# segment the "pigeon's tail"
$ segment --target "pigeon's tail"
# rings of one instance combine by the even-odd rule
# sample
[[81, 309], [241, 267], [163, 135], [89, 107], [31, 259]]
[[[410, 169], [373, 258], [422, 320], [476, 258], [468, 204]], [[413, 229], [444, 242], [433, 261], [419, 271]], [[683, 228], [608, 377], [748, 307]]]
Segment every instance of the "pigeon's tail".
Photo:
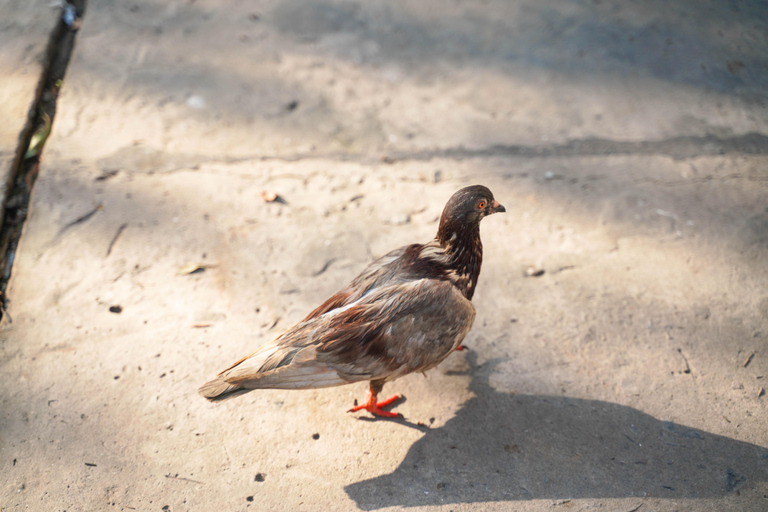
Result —
[[314, 347], [302, 350], [303, 347], [292, 347], [284, 351], [277, 345], [267, 345], [253, 354], [242, 359], [199, 388], [198, 393], [212, 402], [217, 402], [229, 399], [256, 389], [311, 389], [335, 386], [368, 379], [365, 375], [342, 378], [337, 369], [317, 361]]
[[198, 389], [198, 393], [207, 399], [212, 402], [218, 402], [233, 398], [242, 394], [252, 391], [252, 389], [244, 388], [238, 385], [228, 382], [222, 378], [219, 377], [206, 383]]
[[[264, 364], [265, 359], [276, 352], [277, 346], [273, 344], [267, 344], [255, 352], [243, 358], [236, 362], [228, 368], [219, 373], [217, 377], [201, 386], [198, 391], [200, 395], [212, 402], [219, 402], [235, 397], [253, 390], [255, 388], [260, 387], [251, 382], [251, 385], [246, 387], [244, 384], [245, 379], [239, 379], [239, 381], [233, 381], [232, 377], [242, 373], [254, 372], [257, 378]], [[251, 359], [252, 365], [249, 365], [247, 370], [242, 370], [241, 364]]]

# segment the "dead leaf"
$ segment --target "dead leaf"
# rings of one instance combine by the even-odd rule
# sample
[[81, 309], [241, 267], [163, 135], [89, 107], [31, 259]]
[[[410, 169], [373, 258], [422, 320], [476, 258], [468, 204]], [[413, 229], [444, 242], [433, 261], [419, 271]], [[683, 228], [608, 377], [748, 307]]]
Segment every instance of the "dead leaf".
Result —
[[51, 119], [47, 113], [40, 109], [41, 117], [43, 121], [43, 125], [36, 131], [32, 137], [27, 151], [24, 158], [28, 159], [38, 155], [42, 149], [51, 131]]
[[267, 321], [262, 323], [260, 326], [269, 330], [275, 327], [280, 319], [280, 317], [272, 315], [270, 315], [270, 317]]

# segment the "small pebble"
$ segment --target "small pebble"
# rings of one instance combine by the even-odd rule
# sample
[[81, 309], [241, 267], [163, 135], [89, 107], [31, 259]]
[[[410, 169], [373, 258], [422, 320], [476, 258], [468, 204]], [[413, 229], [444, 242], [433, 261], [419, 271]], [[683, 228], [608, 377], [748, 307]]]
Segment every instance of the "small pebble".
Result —
[[385, 223], [393, 225], [401, 225], [408, 224], [411, 220], [410, 215], [406, 214], [401, 214], [397, 215], [393, 215], [385, 219]]
[[544, 269], [538, 269], [532, 265], [528, 265], [530, 266], [527, 266], [524, 272], [524, 276], [527, 277], [539, 277], [543, 275], [544, 275], [545, 271]]
[[202, 97], [197, 95], [193, 95], [188, 98], [187, 103], [191, 108], [196, 109], [201, 109], [205, 108], [206, 104], [206, 100]]

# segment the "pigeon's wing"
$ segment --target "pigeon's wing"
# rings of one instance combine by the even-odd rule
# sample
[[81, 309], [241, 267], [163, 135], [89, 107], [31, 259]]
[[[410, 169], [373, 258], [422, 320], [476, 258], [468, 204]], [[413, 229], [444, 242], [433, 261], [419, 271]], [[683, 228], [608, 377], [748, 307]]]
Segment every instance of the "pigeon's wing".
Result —
[[475, 308], [448, 280], [419, 279], [384, 286], [376, 289], [356, 302], [339, 309], [328, 320], [328, 324], [317, 338], [317, 361], [337, 370], [340, 376], [350, 381], [381, 379], [391, 380], [408, 373], [427, 370], [435, 366], [451, 353], [461, 342], [469, 331], [474, 320]]
[[303, 389], [335, 386], [357, 381], [383, 378], [392, 379], [411, 372], [429, 369], [446, 357], [461, 341], [470, 329], [475, 313], [472, 304], [447, 280], [425, 278], [412, 280], [404, 278], [399, 260], [405, 252], [422, 246], [408, 246], [391, 252], [375, 261], [347, 286], [282, 335], [232, 365], [198, 390], [200, 394], [212, 400], [221, 400], [258, 388]]
[[306, 322], [334, 310], [355, 302], [372, 290], [385, 285], [396, 277], [400, 268], [398, 261], [410, 246], [405, 246], [392, 251], [372, 262], [350, 283], [311, 312], [302, 322]]
[[274, 340], [260, 347], [257, 351], [242, 358], [223, 371], [214, 379], [203, 385], [199, 390], [200, 394], [212, 400], [221, 400], [233, 397], [256, 388], [278, 388], [299, 389], [325, 387], [346, 384], [350, 380], [342, 378], [337, 370], [316, 360], [317, 336], [326, 328], [335, 314], [360, 300], [372, 290], [384, 285], [396, 276], [399, 268], [397, 261], [408, 247], [402, 247], [389, 253], [374, 261], [348, 285], [311, 312], [306, 318]]
[[354, 302], [337, 308], [298, 324], [270, 343], [238, 362], [201, 388], [200, 394], [211, 399], [224, 399], [256, 388], [304, 389], [334, 386], [358, 381], [380, 379], [390, 380], [415, 371], [424, 371], [435, 366], [454, 350], [470, 330], [475, 314], [473, 305], [448, 281], [422, 279], [378, 287]]

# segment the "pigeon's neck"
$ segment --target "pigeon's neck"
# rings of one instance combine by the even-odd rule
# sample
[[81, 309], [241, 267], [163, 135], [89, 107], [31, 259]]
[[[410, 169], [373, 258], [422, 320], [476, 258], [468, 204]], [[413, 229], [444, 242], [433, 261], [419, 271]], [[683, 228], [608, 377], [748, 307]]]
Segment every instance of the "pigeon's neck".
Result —
[[482, 247], [478, 223], [459, 224], [454, 228], [441, 226], [436, 239], [443, 251], [443, 262], [447, 268], [449, 278], [460, 290], [471, 301], [479, 275], [482, 261]]

